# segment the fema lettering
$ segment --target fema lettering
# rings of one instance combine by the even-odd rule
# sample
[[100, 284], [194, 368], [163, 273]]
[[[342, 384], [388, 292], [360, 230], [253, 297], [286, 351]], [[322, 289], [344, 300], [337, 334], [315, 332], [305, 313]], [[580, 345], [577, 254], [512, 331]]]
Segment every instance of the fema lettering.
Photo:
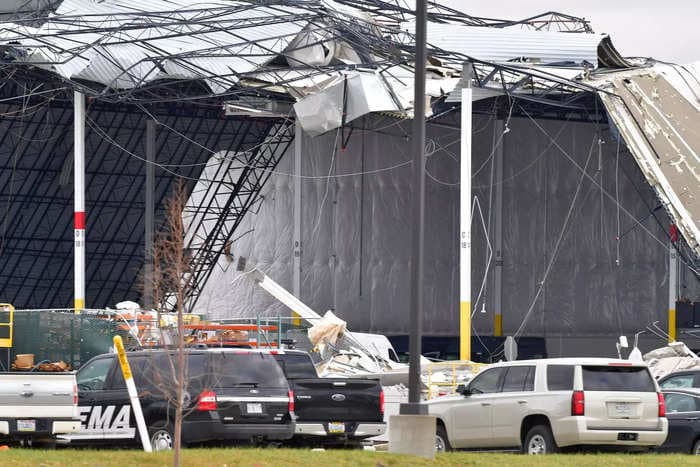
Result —
[[79, 407], [81, 424], [81, 432], [99, 431], [103, 433], [110, 432], [124, 432], [128, 431], [133, 432], [134, 430], [130, 428], [130, 419], [131, 409], [130, 405], [123, 405], [117, 411], [117, 406], [113, 405], [105, 406], [95, 405], [97, 406], [83, 406]]

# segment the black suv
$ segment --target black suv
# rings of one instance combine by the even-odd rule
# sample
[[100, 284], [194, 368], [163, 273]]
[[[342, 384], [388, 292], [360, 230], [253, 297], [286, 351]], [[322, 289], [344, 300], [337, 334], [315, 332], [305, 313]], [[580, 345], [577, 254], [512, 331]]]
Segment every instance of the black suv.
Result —
[[[283, 373], [273, 356], [265, 352], [237, 349], [188, 349], [186, 351], [186, 378], [182, 432], [182, 444], [221, 440], [246, 440], [257, 442], [290, 439], [294, 432], [294, 398]], [[80, 368], [77, 374], [81, 428], [80, 432], [62, 437], [72, 444], [84, 441], [116, 443], [120, 440], [135, 443], [139, 441], [132, 409], [116, 354], [105, 354], [93, 358]], [[178, 357], [174, 350], [145, 350], [127, 353], [154, 451], [170, 449], [173, 443], [174, 405], [176, 390], [175, 365]]]

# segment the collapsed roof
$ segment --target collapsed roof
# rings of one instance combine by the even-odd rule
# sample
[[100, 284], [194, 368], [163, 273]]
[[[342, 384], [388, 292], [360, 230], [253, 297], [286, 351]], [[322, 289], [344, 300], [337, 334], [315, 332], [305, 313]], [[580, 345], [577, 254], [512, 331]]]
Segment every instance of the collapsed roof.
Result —
[[[108, 100], [153, 99], [157, 89], [193, 81], [203, 81], [211, 94], [244, 95], [264, 91], [290, 93], [295, 97], [322, 88], [325, 83], [344, 72], [371, 70], [385, 77], [405, 78], [411, 68], [413, 47], [411, 29], [412, 11], [385, 2], [366, 0], [291, 0], [272, 3], [244, 0], [193, 4], [184, 0], [158, 0], [149, 2], [147, 10], [137, 0], [65, 0], [51, 3], [43, 24], [37, 26], [34, 18], [3, 25], [0, 30], [4, 64], [29, 65], [52, 71], [86, 93]], [[450, 67], [458, 74], [465, 58], [496, 62], [525, 62], [543, 65], [562, 65], [624, 67], [628, 63], [609, 59], [611, 45], [607, 36], [593, 34], [587, 21], [552, 13], [522, 21], [487, 20], [473, 17], [432, 4], [429, 40], [436, 64]], [[585, 34], [575, 34], [541, 30], [554, 24]]]
[[[289, 144], [287, 121], [293, 104], [296, 116], [307, 133], [318, 135], [370, 112], [388, 112], [396, 117], [411, 118], [413, 105], [413, 12], [410, 3], [375, 0], [283, 0], [272, 3], [249, 0], [213, 1], [194, 4], [185, 0], [154, 0], [146, 3], [134, 0], [32, 0], [32, 8], [0, 10], [0, 50], [0, 69], [5, 83], [5, 113], [29, 117], [25, 130], [37, 132], [50, 113], [26, 113], [26, 101], [41, 101], [50, 106], [57, 93], [76, 88], [104, 106], [125, 106], [145, 118], [150, 106], [160, 106], [161, 117], [170, 104], [207, 103], [207, 118], [212, 119], [212, 108], [225, 108], [228, 115], [271, 117], [277, 121], [262, 126], [284, 133], [284, 144]], [[615, 93], [594, 77], [647, 64], [622, 58], [608, 36], [595, 34], [586, 20], [553, 12], [518, 21], [474, 17], [431, 2], [429, 12], [429, 56], [427, 92], [433, 101], [429, 111], [438, 113], [457, 108], [463, 63], [474, 64], [475, 100], [504, 95], [518, 98], [540, 108], [590, 112], [600, 86], [604, 100]], [[138, 264], [141, 238], [130, 231], [118, 251], [130, 251], [127, 261], [112, 251], [109, 257], [117, 266], [99, 275], [102, 284], [117, 283], [110, 293], [92, 292], [100, 306], [124, 299], [135, 287], [136, 274], [125, 276], [124, 271]], [[204, 223], [198, 222], [188, 234], [192, 251], [208, 251], [202, 274], [213, 265], [210, 255], [219, 255], [233, 234], [233, 229], [197, 231]], [[187, 139], [189, 127], [200, 111], [190, 112], [178, 124], [178, 136], [197, 149], [191, 159], [178, 159], [179, 163], [197, 164], [198, 169], [172, 170], [166, 176], [198, 177], [212, 151], [200, 151], [214, 144]], [[54, 283], [43, 277], [49, 270], [54, 275], [70, 270], [70, 255], [64, 252], [60, 265], [44, 266], [31, 289], [17, 296], [45, 293], [36, 303], [49, 307]], [[266, 131], [256, 135], [256, 142], [240, 142], [246, 127], [240, 122], [225, 146], [240, 155], [239, 172], [250, 166], [240, 152], [264, 144]], [[120, 131], [118, 120], [112, 118], [107, 132], [94, 134], [113, 151], [133, 154], [140, 138], [123, 145], [107, 133]], [[271, 154], [236, 215], [241, 217], [255, 200], [265, 173], [281, 155], [273, 148]], [[203, 199], [222, 199], [215, 216], [230, 215], [228, 196], [240, 196], [230, 186], [248, 186], [229, 179], [224, 190], [202, 195]], [[96, 161], [95, 172], [104, 171], [105, 186], [124, 176], [124, 168], [108, 169]], [[44, 193], [22, 193], [27, 206], [58, 196], [50, 189]], [[136, 202], [135, 194], [107, 201], [127, 209]], [[18, 225], [17, 238], [36, 236], [36, 225]], [[2, 255], [24, 256], [27, 247], [3, 245]], [[36, 163], [28, 173], [45, 164], [46, 148], [32, 151]], [[70, 147], [65, 147], [57, 159], [57, 174], [70, 156]], [[10, 151], [26, 161], [30, 145], [19, 145]], [[94, 208], [105, 204], [105, 190], [92, 193]], [[62, 242], [71, 247], [68, 227], [48, 248]], [[70, 126], [71, 111], [60, 114], [61, 126]], [[31, 247], [33, 252], [47, 248], [47, 243]], [[27, 266], [28, 276], [40, 265]], [[674, 212], [688, 224], [679, 207]], [[211, 120], [212, 131], [218, 131], [218, 123]], [[193, 217], [205, 217], [201, 208]], [[137, 194], [141, 182], [132, 186]], [[691, 227], [682, 232], [693, 236]]]

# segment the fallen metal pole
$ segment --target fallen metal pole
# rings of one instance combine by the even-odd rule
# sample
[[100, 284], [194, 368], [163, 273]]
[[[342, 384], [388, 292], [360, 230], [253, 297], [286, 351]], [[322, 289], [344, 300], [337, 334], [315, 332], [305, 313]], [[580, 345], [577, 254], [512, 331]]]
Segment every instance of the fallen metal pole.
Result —
[[138, 432], [144, 452], [152, 452], [151, 441], [148, 432], [137, 391], [133, 378], [132, 373], [125, 351], [121, 337], [117, 335], [113, 337], [113, 341], [127, 389], [130, 400], [131, 406], [136, 422]]

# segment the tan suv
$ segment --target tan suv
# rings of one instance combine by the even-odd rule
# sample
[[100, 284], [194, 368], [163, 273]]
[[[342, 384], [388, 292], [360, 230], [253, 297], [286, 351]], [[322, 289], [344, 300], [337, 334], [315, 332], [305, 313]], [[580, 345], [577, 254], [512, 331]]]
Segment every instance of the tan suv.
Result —
[[458, 448], [520, 448], [524, 453], [537, 454], [557, 452], [559, 448], [571, 446], [610, 446], [622, 448], [651, 448], [663, 443], [667, 435], [668, 427], [663, 396], [645, 364], [621, 360], [593, 358], [561, 358], [497, 363], [480, 372], [466, 388], [460, 388], [460, 394], [427, 401], [429, 413], [437, 417], [436, 450], [447, 450]]

